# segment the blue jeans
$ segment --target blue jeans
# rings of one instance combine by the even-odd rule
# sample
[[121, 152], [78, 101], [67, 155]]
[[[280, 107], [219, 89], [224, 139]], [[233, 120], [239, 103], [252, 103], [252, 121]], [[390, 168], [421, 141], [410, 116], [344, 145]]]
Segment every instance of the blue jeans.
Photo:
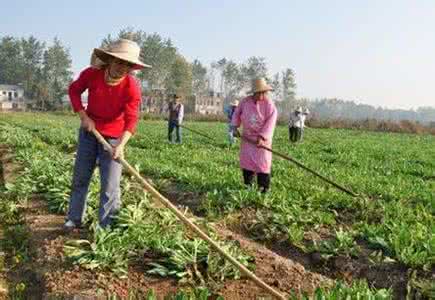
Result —
[[[112, 221], [114, 216], [120, 207], [120, 182], [122, 170], [122, 165], [117, 161], [113, 160], [109, 152], [104, 150], [103, 146], [100, 144], [92, 133], [80, 128], [79, 133], [77, 156], [76, 157], [72, 182], [72, 190], [69, 204], [68, 219], [72, 221], [77, 225], [81, 224], [85, 212], [87, 195], [88, 190], [92, 175], [96, 166], [97, 157], [99, 160], [100, 182], [100, 196], [99, 219], [100, 226], [105, 227], [109, 225]], [[119, 139], [105, 138], [112, 145], [116, 145]]]
[[234, 125], [233, 127], [231, 123], [228, 123], [228, 136], [230, 145], [233, 145], [235, 141], [234, 132], [234, 128], [235, 130]]
[[176, 141], [177, 143], [181, 143], [182, 141], [182, 135], [181, 137], [182, 132], [181, 128], [178, 124], [178, 122], [174, 120], [170, 120], [168, 123], [168, 140], [171, 142], [173, 142], [173, 131], [175, 128], [176, 134]]

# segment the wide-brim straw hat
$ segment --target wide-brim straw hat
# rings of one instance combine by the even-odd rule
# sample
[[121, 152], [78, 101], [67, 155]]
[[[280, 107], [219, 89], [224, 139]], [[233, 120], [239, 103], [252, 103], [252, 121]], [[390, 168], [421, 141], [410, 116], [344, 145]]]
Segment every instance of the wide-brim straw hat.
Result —
[[304, 111], [304, 114], [310, 114], [310, 111], [307, 107]]
[[298, 107], [297, 107], [295, 111], [301, 113], [302, 113], [302, 107], [300, 106]]
[[252, 93], [256, 93], [263, 92], [272, 91], [273, 89], [270, 85], [269, 86], [264, 78], [260, 78], [253, 81]]
[[238, 106], [239, 105], [239, 101], [238, 100], [234, 100], [229, 104], [233, 106]]
[[119, 39], [119, 40], [109, 45], [106, 49], [100, 48], [95, 48], [94, 51], [95, 56], [103, 62], [107, 63], [109, 59], [114, 57], [132, 64], [134, 69], [151, 68], [151, 66], [144, 63], [140, 60], [140, 48], [136, 42], [126, 39]]

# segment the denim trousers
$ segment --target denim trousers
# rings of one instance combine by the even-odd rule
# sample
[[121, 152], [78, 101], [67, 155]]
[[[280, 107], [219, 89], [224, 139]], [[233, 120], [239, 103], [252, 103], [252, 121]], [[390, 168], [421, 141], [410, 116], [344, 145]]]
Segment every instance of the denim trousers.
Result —
[[181, 143], [182, 141], [182, 133], [181, 128], [176, 120], [170, 120], [168, 123], [168, 140], [171, 142], [173, 142], [173, 132], [175, 128], [176, 134], [176, 141], [177, 143]]
[[228, 123], [228, 136], [230, 145], [233, 145], [235, 142], [234, 132], [235, 128], [231, 123]]
[[[119, 209], [121, 201], [120, 196], [120, 182], [122, 171], [122, 166], [118, 161], [113, 160], [109, 152], [105, 150], [92, 133], [80, 128], [78, 142], [78, 148], [74, 168], [72, 183], [72, 187], [67, 218], [72, 221], [77, 225], [81, 225], [85, 213], [88, 189], [98, 159], [99, 163], [100, 181], [100, 193], [99, 222], [101, 227], [106, 227], [112, 222], [113, 218]], [[118, 144], [118, 139], [106, 137], [107, 142], [112, 145]]]

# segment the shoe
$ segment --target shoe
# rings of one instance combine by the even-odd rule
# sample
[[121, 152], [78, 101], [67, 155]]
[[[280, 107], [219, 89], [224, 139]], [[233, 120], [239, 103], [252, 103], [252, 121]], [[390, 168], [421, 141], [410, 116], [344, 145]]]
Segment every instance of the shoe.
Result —
[[77, 226], [73, 221], [69, 220], [63, 225], [63, 228], [65, 232], [70, 232], [74, 230], [75, 229], [77, 229], [81, 226]]

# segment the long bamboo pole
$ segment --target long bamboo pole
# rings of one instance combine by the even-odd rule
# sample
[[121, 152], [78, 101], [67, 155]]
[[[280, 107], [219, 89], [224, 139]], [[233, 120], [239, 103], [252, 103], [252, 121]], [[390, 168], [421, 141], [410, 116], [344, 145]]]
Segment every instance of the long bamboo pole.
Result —
[[[263, 146], [258, 146], [258, 147], [266, 150], [280, 157], [297, 165], [297, 166], [314, 175], [326, 182], [345, 193], [353, 197], [358, 197], [358, 195], [353, 192], [345, 187], [331, 180], [301, 163], [295, 159], [289, 156], [276, 151], [268, 147], [261, 145]], [[202, 133], [195, 130], [193, 130], [183, 125], [182, 127], [195, 133], [202, 136], [214, 141], [214, 139]], [[240, 138], [244, 141], [254, 145], [257, 145], [257, 143], [245, 137], [241, 136]]]
[[[258, 277], [220, 247], [218, 243], [214, 241], [196, 225], [183, 215], [184, 214], [166, 198], [162, 195], [150, 184], [123, 158], [119, 158], [118, 160], [127, 171], [129, 173], [137, 179], [146, 190], [170, 210], [188, 227], [209, 244], [225, 258], [249, 278], [254, 281], [257, 285], [265, 290], [278, 299], [286, 300], [286, 297], [274, 289]], [[112, 154], [112, 147], [97, 130], [93, 129], [93, 133], [97, 139], [104, 147], [108, 151]]]
[[[258, 147], [266, 150], [278, 156], [295, 164], [301, 168], [314, 175], [318, 177], [324, 181], [332, 185], [338, 189], [344, 192], [353, 197], [359, 197], [355, 193], [333, 181], [304, 165], [290, 156], [283, 154], [263, 145], [258, 146]], [[241, 136], [242, 140], [252, 144], [256, 145], [257, 143], [245, 137]]]

